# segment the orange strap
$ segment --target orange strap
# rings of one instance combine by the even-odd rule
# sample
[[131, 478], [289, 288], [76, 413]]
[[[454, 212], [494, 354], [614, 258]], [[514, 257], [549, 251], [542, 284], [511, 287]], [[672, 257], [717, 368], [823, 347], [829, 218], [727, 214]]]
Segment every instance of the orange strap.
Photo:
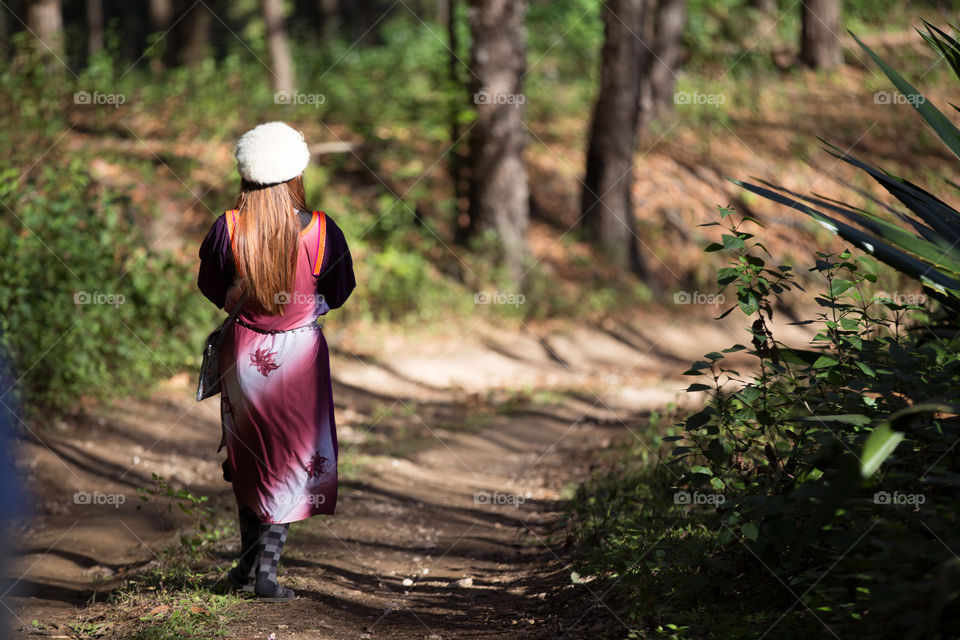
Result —
[[230, 237], [230, 247], [233, 251], [234, 259], [236, 259], [237, 251], [234, 240], [236, 235], [237, 225], [237, 209], [232, 209], [223, 213], [227, 218], [227, 233]]
[[313, 270], [313, 275], [319, 276], [323, 263], [325, 252], [326, 222], [325, 211], [314, 212], [318, 217], [319, 225], [317, 235], [317, 247], [315, 264]]
[[230, 210], [223, 213], [226, 217], [226, 221], [230, 238], [233, 239], [235, 228], [236, 228], [237, 218], [236, 219], [237, 210]]

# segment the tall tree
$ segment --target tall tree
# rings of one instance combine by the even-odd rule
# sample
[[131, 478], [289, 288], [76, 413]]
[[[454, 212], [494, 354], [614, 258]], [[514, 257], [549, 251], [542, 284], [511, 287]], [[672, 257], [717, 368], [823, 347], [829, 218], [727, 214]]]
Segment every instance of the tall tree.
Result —
[[6, 10], [0, 10], [0, 55], [5, 55], [9, 44], [9, 39], [8, 28], [9, 28], [7, 12]]
[[665, 115], [673, 111], [676, 73], [681, 61], [683, 38], [687, 20], [686, 0], [647, 0], [648, 6], [642, 30], [643, 35], [640, 84], [641, 100], [640, 132], [644, 130], [651, 120]]
[[766, 13], [774, 13], [777, 9], [777, 0], [750, 0], [750, 6], [751, 6], [759, 11]]
[[385, 6], [380, 0], [350, 0], [341, 4], [341, 13], [343, 24], [349, 35], [349, 39], [363, 46], [372, 46], [381, 42], [379, 30], [374, 28], [382, 19], [386, 10], [399, 3], [395, 3]]
[[210, 50], [210, 33], [213, 20], [213, 16], [210, 2], [199, 2], [192, 0], [177, 0], [174, 5], [174, 24], [172, 30], [165, 38], [165, 62], [170, 66], [178, 65], [191, 66], [199, 63], [206, 58]]
[[440, 24], [446, 24], [450, 21], [451, 0], [435, 0], [435, 8], [434, 12], [436, 17], [436, 21]]
[[152, 33], [165, 33], [170, 27], [174, 10], [173, 4], [172, 0], [150, 0], [149, 5], [149, 27]]
[[617, 265], [642, 277], [646, 276], [647, 270], [639, 249], [632, 201], [633, 159], [637, 138], [651, 120], [665, 115], [673, 110], [676, 72], [682, 58], [682, 41], [687, 19], [686, 0], [607, 0], [602, 9], [605, 31], [601, 68], [601, 86], [593, 114], [587, 153], [586, 173], [581, 198], [581, 221], [587, 238]]
[[582, 223], [587, 238], [616, 264], [641, 276], [646, 275], [646, 269], [637, 246], [631, 189], [633, 182], [633, 159], [640, 113], [642, 72], [648, 58], [648, 48], [638, 35], [645, 33], [651, 3], [647, 0], [606, 0], [602, 10], [605, 32], [601, 66], [600, 91], [593, 113], [587, 155], [586, 172], [581, 199]]
[[[461, 203], [464, 197], [464, 175], [462, 154], [460, 117], [462, 106], [458, 100], [450, 100], [448, 113], [451, 147], [448, 152], [448, 168], [453, 186], [454, 202], [458, 240], [463, 241], [467, 225], [460, 225]], [[458, 5], [457, 0], [441, 0], [445, 7], [443, 14], [447, 31], [448, 43], [447, 70], [449, 80], [452, 87], [462, 87], [465, 83], [461, 77], [460, 46], [457, 25]]]
[[340, 13], [339, 0], [315, 0], [315, 18], [317, 32], [323, 40], [328, 40], [336, 35], [340, 28]]
[[290, 93], [294, 91], [295, 85], [294, 67], [288, 43], [283, 0], [262, 0], [262, 10], [266, 27], [268, 46], [271, 61], [272, 83], [274, 91]]
[[104, 45], [104, 23], [103, 0], [86, 0], [86, 20], [87, 24], [88, 44], [87, 51], [90, 56], [103, 49]]
[[504, 261], [516, 279], [520, 277], [527, 252], [526, 235], [529, 218], [529, 191], [523, 156], [526, 139], [523, 122], [525, 98], [522, 93], [522, 79], [525, 72], [526, 54], [524, 19], [526, 11], [526, 0], [469, 0], [469, 24], [472, 37], [470, 64], [473, 76], [472, 88], [477, 117], [470, 134], [470, 167], [469, 201], [470, 233], [493, 230], [498, 238]]
[[55, 56], [62, 56], [63, 50], [63, 20], [60, 0], [26, 0], [26, 25], [41, 44], [41, 49], [52, 52]]
[[[778, 17], [777, 14], [778, 5], [777, 0], [750, 0], [749, 5], [754, 11], [753, 34], [746, 33], [743, 35], [759, 37], [761, 40], [773, 31], [776, 25]], [[746, 49], [754, 45], [754, 39], [748, 42], [744, 42], [743, 47]]]
[[843, 63], [841, 37], [842, 0], [802, 0], [802, 19], [800, 60], [806, 65], [815, 69], [833, 69]]

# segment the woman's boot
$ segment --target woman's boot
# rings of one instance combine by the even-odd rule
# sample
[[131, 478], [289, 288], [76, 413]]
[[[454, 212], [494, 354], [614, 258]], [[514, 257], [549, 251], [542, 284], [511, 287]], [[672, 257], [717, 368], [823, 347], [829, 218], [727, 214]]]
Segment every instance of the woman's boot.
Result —
[[277, 581], [277, 575], [278, 565], [289, 527], [288, 524], [260, 524], [259, 556], [255, 586], [255, 592], [259, 600], [266, 602], [289, 602], [295, 598], [295, 591], [280, 586]]
[[241, 546], [240, 555], [235, 566], [231, 570], [228, 575], [229, 582], [234, 588], [246, 592], [254, 592], [259, 545], [261, 521], [255, 512], [245, 505], [238, 504], [238, 518], [241, 540]]

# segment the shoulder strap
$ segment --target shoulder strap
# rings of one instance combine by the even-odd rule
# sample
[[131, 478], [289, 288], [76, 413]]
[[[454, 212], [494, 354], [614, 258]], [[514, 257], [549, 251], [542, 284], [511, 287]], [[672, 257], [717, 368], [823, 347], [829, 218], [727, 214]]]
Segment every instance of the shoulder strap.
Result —
[[228, 316], [224, 323], [225, 327], [230, 325], [234, 321], [249, 293], [245, 290], [241, 298], [237, 303], [234, 309]]
[[229, 210], [224, 213], [226, 220], [227, 227], [229, 236], [232, 242], [234, 236], [237, 223], [237, 210]]
[[245, 291], [233, 310], [223, 322], [221, 325], [221, 329], [216, 341], [216, 346], [219, 350], [224, 338], [224, 330], [230, 327], [235, 320], [249, 292]]
[[326, 216], [324, 211], [315, 212], [318, 218], [317, 243], [315, 262], [313, 272], [313, 276], [319, 276], [323, 265], [325, 251], [326, 227]]
[[[231, 248], [234, 249], [234, 256], [236, 256], [234, 244], [235, 234], [238, 221], [238, 210], [234, 209], [225, 212], [226, 221], [227, 225], [229, 238], [231, 243]], [[224, 322], [222, 326], [227, 327], [232, 324], [240, 310], [249, 292], [245, 291], [233, 310]]]
[[235, 257], [236, 255], [236, 249], [235, 242], [236, 230], [238, 223], [238, 210], [230, 210], [223, 213], [226, 219], [229, 241]]

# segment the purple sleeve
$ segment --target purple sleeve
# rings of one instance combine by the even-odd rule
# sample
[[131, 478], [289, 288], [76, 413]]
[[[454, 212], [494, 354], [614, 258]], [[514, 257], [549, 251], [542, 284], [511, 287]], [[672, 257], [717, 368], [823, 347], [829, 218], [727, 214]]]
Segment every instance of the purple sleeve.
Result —
[[199, 255], [201, 261], [198, 276], [197, 284], [202, 294], [220, 309], [224, 306], [227, 290], [234, 280], [234, 270], [232, 250], [225, 215], [220, 215], [213, 224], [201, 245]]
[[323, 295], [329, 307], [333, 309], [342, 306], [354, 289], [356, 284], [351, 255], [343, 233], [328, 214], [326, 224], [326, 235], [323, 264], [317, 280], [317, 292]]

